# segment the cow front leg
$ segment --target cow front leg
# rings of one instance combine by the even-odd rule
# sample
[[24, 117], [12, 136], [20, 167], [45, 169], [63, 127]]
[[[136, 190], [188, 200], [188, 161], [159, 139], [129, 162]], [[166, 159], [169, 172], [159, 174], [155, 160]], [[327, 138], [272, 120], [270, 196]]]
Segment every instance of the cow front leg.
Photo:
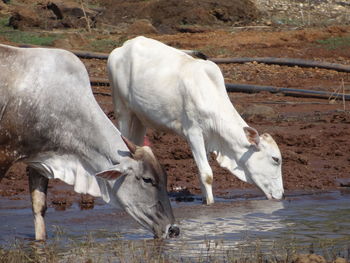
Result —
[[47, 191], [48, 183], [48, 179], [40, 174], [32, 168], [28, 167], [27, 172], [29, 179], [29, 188], [31, 197], [33, 216], [34, 216], [35, 238], [37, 240], [46, 240], [46, 230], [44, 218], [47, 207], [46, 200]]
[[190, 130], [187, 138], [191, 148], [194, 159], [198, 167], [199, 171], [198, 177], [200, 182], [203, 199], [203, 204], [210, 204], [214, 203], [214, 199], [212, 189], [213, 177], [213, 173], [211, 168], [209, 164], [206, 152], [204, 140], [203, 136], [201, 132], [196, 130]]

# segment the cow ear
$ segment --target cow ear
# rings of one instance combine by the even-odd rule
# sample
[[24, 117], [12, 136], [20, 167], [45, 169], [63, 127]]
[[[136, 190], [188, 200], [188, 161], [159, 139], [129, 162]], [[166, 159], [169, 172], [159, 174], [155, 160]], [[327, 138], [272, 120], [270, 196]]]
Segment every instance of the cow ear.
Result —
[[243, 127], [244, 131], [249, 142], [250, 143], [258, 148], [259, 147], [260, 139], [259, 135], [257, 130], [251, 127]]
[[110, 170], [103, 171], [101, 172], [96, 174], [95, 176], [98, 177], [108, 180], [114, 180], [121, 176], [122, 174], [122, 172], [118, 170], [114, 169]]

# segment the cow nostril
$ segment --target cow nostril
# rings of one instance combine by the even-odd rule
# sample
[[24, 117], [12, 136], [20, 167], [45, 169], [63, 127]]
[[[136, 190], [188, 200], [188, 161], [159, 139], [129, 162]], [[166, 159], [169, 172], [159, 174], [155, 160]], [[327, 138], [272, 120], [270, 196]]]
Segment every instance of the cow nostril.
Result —
[[180, 232], [179, 226], [178, 228], [176, 225], [171, 225], [168, 231], [168, 234], [170, 238], [171, 238], [179, 236]]

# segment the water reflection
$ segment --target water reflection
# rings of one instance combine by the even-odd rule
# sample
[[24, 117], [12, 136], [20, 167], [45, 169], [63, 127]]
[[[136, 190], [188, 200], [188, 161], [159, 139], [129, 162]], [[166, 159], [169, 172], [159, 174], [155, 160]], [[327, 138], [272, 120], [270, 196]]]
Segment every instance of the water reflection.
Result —
[[190, 207], [185, 210], [181, 210], [182, 215], [177, 216], [182, 217], [180, 225], [182, 236], [177, 240], [169, 240], [167, 243], [168, 254], [175, 254], [185, 257], [201, 257], [218, 256], [218, 254], [227, 254], [227, 251], [241, 248], [257, 238], [264, 238], [265, 235], [268, 238], [277, 234], [278, 230], [286, 227], [284, 222], [281, 221], [281, 217], [275, 213], [284, 208], [286, 203], [266, 200], [254, 200], [228, 203], [219, 203], [209, 206]]
[[265, 200], [258, 200], [256, 201], [249, 201], [225, 204], [215, 204], [212, 206], [202, 206], [197, 209], [193, 209], [188, 211], [187, 219], [182, 219], [180, 224], [182, 231], [182, 237], [185, 239], [203, 239], [203, 237], [225, 239], [225, 237], [232, 239], [240, 239], [240, 233], [246, 231], [261, 232], [272, 231], [285, 226], [280, 222], [281, 218], [273, 213], [284, 208], [284, 204], [285, 203]]
[[[326, 194], [316, 195], [297, 195], [282, 202], [263, 200], [235, 200], [221, 201], [209, 206], [202, 205], [197, 202], [174, 205], [175, 216], [181, 229], [180, 238], [166, 240], [160, 246], [164, 254], [181, 256], [185, 258], [198, 257], [208, 257], [221, 255], [226, 258], [231, 253], [253, 253], [257, 247], [263, 251], [270, 251], [272, 247], [281, 246], [292, 246], [300, 251], [300, 247], [308, 253], [311, 246], [318, 245], [335, 248], [350, 245], [350, 195], [336, 192]], [[101, 244], [110, 240], [127, 240], [136, 245], [138, 240], [146, 240], [153, 243], [152, 235], [133, 221], [126, 213], [105, 205], [96, 205], [92, 210], [81, 210], [74, 205], [63, 212], [50, 208], [46, 216], [50, 241], [60, 236], [60, 246], [63, 248], [73, 240], [75, 242], [86, 239], [87, 234], [91, 234], [97, 242]], [[16, 237], [26, 240], [29, 236], [33, 240], [34, 229], [32, 219], [31, 209], [23, 207], [19, 209], [20, 205], [16, 202], [4, 204], [0, 202], [0, 215], [2, 222], [0, 226], [0, 246], [10, 242]], [[40, 245], [36, 253], [40, 256]]]
[[175, 254], [185, 257], [207, 257], [221, 255], [226, 258], [228, 253], [255, 253], [257, 248], [263, 252], [271, 252], [272, 248], [292, 247], [302, 251], [309, 252], [311, 246], [316, 251], [328, 246], [335, 248], [346, 247], [350, 242], [350, 195], [343, 195], [337, 191], [329, 194], [302, 196], [294, 197], [282, 202], [259, 200], [232, 202], [228, 204], [217, 204], [210, 206], [193, 207], [181, 210], [177, 217], [181, 219], [182, 237], [175, 241], [170, 240], [166, 243], [170, 254]]

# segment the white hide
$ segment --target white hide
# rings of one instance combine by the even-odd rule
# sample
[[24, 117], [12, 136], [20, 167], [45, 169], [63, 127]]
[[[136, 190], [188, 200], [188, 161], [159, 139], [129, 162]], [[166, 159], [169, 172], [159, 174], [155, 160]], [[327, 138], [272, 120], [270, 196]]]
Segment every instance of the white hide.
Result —
[[157, 41], [143, 37], [137, 37], [126, 42], [123, 46], [112, 51], [109, 57], [107, 65], [113, 93], [114, 106], [119, 129], [123, 135], [128, 137], [136, 143], [141, 143], [147, 127], [165, 131], [170, 131], [186, 138], [190, 146], [198, 168], [202, 191], [207, 203], [214, 202], [212, 192], [212, 172], [207, 159], [207, 154], [213, 152], [217, 154], [217, 160], [221, 166], [229, 170], [243, 181], [253, 183], [265, 193], [268, 198], [280, 199], [283, 195], [283, 189], [281, 169], [282, 159], [277, 145], [270, 135], [266, 134], [259, 136], [255, 129], [249, 127], [233, 106], [227, 94], [222, 74], [218, 66], [213, 62], [194, 58], [176, 49]]

